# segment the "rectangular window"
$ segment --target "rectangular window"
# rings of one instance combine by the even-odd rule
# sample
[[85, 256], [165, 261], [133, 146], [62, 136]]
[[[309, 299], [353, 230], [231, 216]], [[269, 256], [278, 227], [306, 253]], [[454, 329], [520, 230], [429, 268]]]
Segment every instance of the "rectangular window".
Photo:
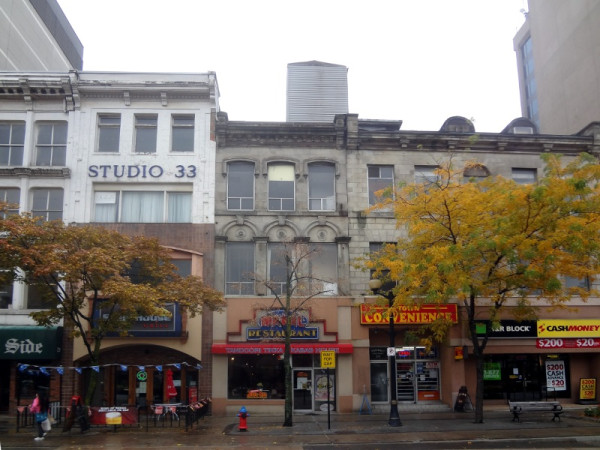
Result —
[[63, 212], [63, 190], [61, 189], [51, 188], [53, 189], [36, 189], [32, 191], [32, 208], [31, 212], [34, 217], [40, 217], [47, 221], [56, 220], [61, 220]]
[[226, 249], [226, 278], [225, 295], [254, 295], [254, 242], [232, 242], [227, 244]]
[[436, 172], [439, 168], [436, 166], [430, 166], [416, 165], [414, 169], [414, 178], [415, 184], [423, 184], [428, 185], [435, 184], [439, 178]]
[[331, 164], [316, 163], [310, 165], [308, 169], [309, 195], [309, 210], [314, 211], [335, 211], [335, 166]]
[[286, 286], [287, 270], [285, 257], [286, 251], [290, 251], [291, 248], [281, 243], [269, 243], [268, 248], [268, 256], [269, 278], [268, 282], [272, 289], [268, 294], [276, 293], [278, 295], [283, 295], [286, 291]]
[[293, 211], [295, 207], [294, 165], [290, 164], [270, 164], [268, 167], [268, 178], [269, 182], [268, 186], [269, 192], [268, 208], [272, 211]]
[[190, 259], [174, 259], [170, 262], [177, 267], [177, 273], [182, 277], [186, 277], [191, 275], [191, 270], [192, 260]]
[[6, 214], [18, 214], [19, 210], [18, 206], [20, 201], [20, 190], [17, 188], [0, 188], [0, 202], [2, 202], [17, 206], [16, 208], [11, 208], [6, 210], [6, 213], [0, 213], [0, 218], [2, 219], [6, 217]]
[[52, 291], [57, 287], [49, 287], [45, 285], [33, 286], [35, 285], [28, 285], [27, 288], [27, 309], [47, 309], [52, 308], [57, 305], [57, 301], [56, 294]]
[[174, 115], [172, 118], [172, 152], [193, 152], [194, 148], [194, 125], [195, 119], [194, 115]]
[[313, 289], [323, 291], [323, 295], [338, 295], [338, 277], [337, 244], [333, 243], [324, 243], [322, 244], [312, 244], [310, 249], [315, 251], [309, 260], [309, 270], [310, 282]]
[[588, 290], [590, 290], [590, 282], [589, 278], [585, 277], [581, 278], [569, 277], [565, 277], [565, 287], [568, 288], [578, 288]]
[[232, 162], [228, 164], [227, 190], [228, 202], [228, 210], [254, 210], [254, 164], [249, 162]]
[[376, 166], [368, 166], [368, 179], [369, 201], [369, 205], [371, 206], [376, 204], [388, 196], [384, 197], [377, 197], [376, 192], [393, 187], [394, 182], [393, 175], [393, 166]]
[[191, 223], [192, 194], [187, 192], [141, 191], [96, 191], [95, 196], [95, 221], [106, 223], [116, 222], [137, 223]]
[[245, 400], [251, 397], [250, 391], [258, 391], [267, 398], [272, 399], [281, 399], [285, 398], [285, 372], [282, 358], [278, 355], [235, 355], [235, 357], [228, 358], [228, 375], [227, 379], [228, 387], [228, 399], [241, 399]]
[[13, 287], [12, 283], [4, 285], [0, 285], [0, 309], [5, 309], [9, 308], [10, 305], [12, 305], [12, 299]]
[[0, 122], [0, 166], [21, 166], [23, 163], [24, 142], [25, 132], [25, 122]]
[[135, 115], [135, 153], [156, 153], [157, 143], [157, 125], [158, 115]]
[[36, 162], [36, 166], [65, 166], [66, 162], [67, 126], [66, 122], [41, 122], [37, 124], [37, 130], [36, 153], [37, 151]]
[[511, 175], [512, 179], [518, 184], [534, 184], [537, 179], [537, 169], [523, 168], [513, 168]]
[[119, 151], [121, 116], [118, 114], [100, 114], [98, 117], [98, 141], [97, 152], [111, 152], [118, 153]]

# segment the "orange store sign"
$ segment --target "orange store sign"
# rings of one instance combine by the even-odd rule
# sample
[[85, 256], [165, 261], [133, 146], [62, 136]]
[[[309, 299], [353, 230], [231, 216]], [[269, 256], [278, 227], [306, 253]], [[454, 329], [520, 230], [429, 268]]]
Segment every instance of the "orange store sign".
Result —
[[[453, 323], [458, 323], [457, 308], [457, 304], [446, 304], [442, 305], [401, 306], [393, 308], [394, 324], [427, 324], [439, 319], [444, 319], [449, 320]], [[378, 306], [367, 304], [360, 304], [361, 316], [361, 324], [366, 325], [374, 325], [389, 324], [389, 316], [387, 307]]]

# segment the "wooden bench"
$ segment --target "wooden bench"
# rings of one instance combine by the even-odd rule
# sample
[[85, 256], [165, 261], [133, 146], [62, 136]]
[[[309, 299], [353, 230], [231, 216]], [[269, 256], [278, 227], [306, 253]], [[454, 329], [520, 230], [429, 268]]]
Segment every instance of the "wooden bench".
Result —
[[560, 420], [560, 415], [564, 410], [558, 401], [524, 401], [520, 402], [508, 401], [509, 409], [513, 416], [513, 421], [518, 420], [520, 423], [520, 416], [522, 413], [533, 412], [549, 412], [553, 413], [552, 422], [556, 419]]

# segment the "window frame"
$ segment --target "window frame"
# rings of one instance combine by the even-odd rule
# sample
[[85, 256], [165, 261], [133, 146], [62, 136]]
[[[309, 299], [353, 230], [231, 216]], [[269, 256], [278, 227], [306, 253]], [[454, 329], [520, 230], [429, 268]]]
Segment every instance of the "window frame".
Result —
[[[158, 114], [134, 114], [134, 127], [135, 131], [134, 136], [135, 140], [133, 148], [134, 148], [134, 153], [139, 154], [157, 154], [157, 141], [158, 119]], [[148, 140], [151, 146], [147, 148], [139, 148], [142, 142], [146, 144], [145, 140]], [[149, 121], [153, 121], [145, 123], [142, 121]]]
[[[33, 217], [41, 217], [44, 221], [58, 220], [62, 220], [64, 211], [64, 190], [61, 188], [47, 188], [42, 187], [38, 188], [32, 188], [30, 192], [31, 198], [31, 213]], [[36, 197], [41, 192], [46, 192], [46, 197], [45, 201], [46, 205], [45, 209], [35, 209]], [[60, 209], [50, 209], [50, 203], [52, 202], [51, 195], [53, 193], [60, 193]], [[60, 211], [60, 217], [49, 218], [52, 215], [58, 213]]]
[[439, 166], [431, 165], [414, 165], [414, 180], [415, 184], [422, 184], [428, 187], [437, 183], [440, 179], [439, 175], [435, 173], [439, 168]]
[[[227, 164], [227, 210], [232, 211], [254, 211], [255, 207], [255, 163], [251, 161], [229, 161]], [[247, 173], [243, 172], [243, 176], [249, 178], [243, 182], [247, 183], [250, 179], [252, 184], [251, 197], [245, 196], [231, 196], [232, 186], [232, 182], [235, 179], [230, 175], [232, 174], [231, 167], [242, 167], [244, 166], [249, 169]], [[251, 207], [243, 209], [244, 201], [251, 200]], [[239, 207], [235, 208], [231, 206], [232, 201], [237, 201], [239, 201]], [[235, 190], [239, 191], [240, 193], [244, 190], [242, 186], [235, 186]]]
[[[97, 116], [97, 134], [96, 151], [100, 153], [119, 153], [120, 149], [121, 114], [117, 113], [99, 113]], [[115, 136], [111, 136], [115, 133], [116, 128], [116, 148], [110, 148], [104, 149], [103, 144], [107, 135], [109, 136], [107, 140], [110, 141], [114, 141]], [[117, 119], [119, 123], [111, 122], [109, 121], [112, 120]], [[105, 139], [102, 139], [104, 135]]]
[[[523, 185], [531, 184], [535, 184], [537, 181], [537, 175], [538, 171], [537, 168], [532, 168], [512, 167], [511, 170], [511, 178], [515, 183]], [[532, 181], [525, 181], [525, 175], [534, 175], [527, 178]]]
[[[6, 148], [6, 164], [1, 163], [1, 158], [0, 161], [0, 167], [9, 167], [22, 166], [23, 162], [25, 141], [26, 124], [25, 121], [0, 121], [0, 126], [4, 126], [8, 127], [7, 142], [0, 142], [0, 149]], [[22, 136], [15, 131], [16, 126], [22, 128]]]
[[[68, 136], [68, 122], [64, 121], [40, 121], [36, 123], [36, 142], [35, 146], [36, 152], [35, 165], [39, 167], [66, 167], [66, 155]], [[51, 126], [50, 143], [40, 143], [40, 136], [42, 128], [46, 127]], [[56, 142], [57, 134], [60, 138], [60, 133], [57, 133], [57, 127], [64, 127], [64, 142]], [[50, 153], [49, 158], [42, 159], [41, 156], [46, 156], [47, 151]], [[45, 159], [48, 159], [48, 163], [46, 163]]]
[[[19, 205], [19, 207], [15, 209], [14, 208], [8, 209], [4, 213], [0, 213], [0, 219], [5, 219], [7, 214], [19, 214], [20, 209], [20, 188], [16, 187], [0, 187], [0, 202], [4, 202], [10, 204], [14, 204]], [[9, 198], [10, 193], [16, 194], [16, 199]]]
[[[378, 203], [375, 193], [380, 190], [389, 188], [394, 186], [394, 165], [384, 165], [375, 164], [371, 165], [367, 165], [368, 191], [368, 203], [370, 207]], [[391, 169], [391, 178], [389, 177], [382, 176], [382, 170], [380, 170], [386, 168]], [[371, 176], [372, 172], [372, 169], [377, 169], [379, 175], [376, 177]], [[377, 182], [382, 185], [386, 185], [383, 187], [377, 187], [372, 184], [377, 184]], [[389, 180], [390, 182], [384, 183], [385, 180]], [[382, 200], [387, 197], [381, 197]]]
[[[225, 295], [234, 296], [251, 295], [255, 295], [255, 285], [254, 281], [244, 281], [244, 273], [255, 273], [255, 246], [254, 242], [242, 241], [237, 242], [227, 242], [225, 250]], [[232, 254], [234, 250], [241, 255], [250, 255], [245, 261], [241, 258]], [[233, 266], [233, 262], [241, 263], [240, 265], [241, 270]], [[240, 271], [238, 274], [231, 273]], [[245, 265], [248, 267], [241, 267]]]
[[[313, 162], [308, 165], [308, 211], [336, 211], [336, 164], [329, 162]], [[323, 182], [323, 179], [314, 181], [317, 176], [324, 178], [324, 173], [317, 175], [316, 168], [327, 168], [331, 173], [331, 180], [326, 180], [331, 182], [329, 187], [314, 185], [317, 183]], [[318, 209], [312, 206], [317, 206], [317, 202], [319, 206]], [[322, 193], [314, 191], [320, 191], [323, 190]], [[328, 203], [332, 203], [332, 205], [328, 205]], [[330, 189], [332, 189], [328, 192], [325, 192]]]
[[[268, 196], [267, 209], [270, 211], [295, 211], [296, 207], [295, 198], [295, 191], [296, 187], [295, 176], [295, 166], [293, 163], [279, 162], [273, 162], [268, 164], [267, 168], [268, 190]], [[286, 182], [290, 182], [292, 186], [291, 193], [291, 197], [275, 196], [273, 194], [273, 190], [272, 182], [282, 183]], [[292, 177], [291, 181], [285, 180], [271, 180], [271, 171], [277, 167], [282, 167], [291, 168], [292, 173]], [[284, 202], [287, 200], [292, 202], [291, 208], [284, 208]], [[279, 208], [272, 207], [272, 202], [276, 202], [279, 201]]]
[[[94, 197], [93, 201], [94, 207], [94, 222], [97, 223], [192, 223], [193, 194], [191, 191], [170, 189], [160, 190], [137, 189], [125, 188], [121, 189], [102, 188], [94, 190]], [[161, 216], [161, 220], [155, 221], [123, 221], [122, 213], [124, 206], [123, 194], [128, 194], [135, 195], [135, 193], [162, 193]], [[171, 208], [173, 200], [173, 195], [185, 195], [189, 196], [189, 217], [186, 217], [187, 220], [173, 220], [173, 216], [171, 216]], [[114, 205], [115, 211], [111, 214], [115, 219], [114, 221], [104, 220], [99, 220], [98, 214], [98, 205]], [[99, 197], [108, 194], [114, 194], [115, 201], [111, 203], [109, 202], [98, 203]]]
[[[172, 114], [171, 119], [171, 152], [180, 153], [193, 153], [195, 148], [195, 114]], [[191, 142], [187, 142], [184, 149], [175, 149], [176, 136], [179, 136], [184, 142], [185, 141], [191, 138]], [[187, 133], [191, 128], [191, 136], [187, 138]]]

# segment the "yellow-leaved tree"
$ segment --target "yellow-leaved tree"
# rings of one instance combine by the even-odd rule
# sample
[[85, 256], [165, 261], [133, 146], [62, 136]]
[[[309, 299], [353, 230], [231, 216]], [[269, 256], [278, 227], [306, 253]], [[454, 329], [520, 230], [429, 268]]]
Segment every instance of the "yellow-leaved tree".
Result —
[[[176, 304], [181, 314], [197, 315], [205, 309], [218, 310], [224, 303], [222, 294], [203, 283], [200, 278], [193, 276], [181, 277], [170, 260], [169, 251], [152, 238], [133, 237], [92, 225], [66, 225], [61, 221], [43, 221], [28, 214], [7, 214], [9, 206], [0, 204], [0, 279], [0, 284], [19, 281], [33, 287], [45, 297], [47, 307], [30, 314], [39, 325], [50, 326], [63, 321], [72, 327], [74, 337], [81, 338], [92, 365], [98, 365], [102, 341], [107, 336], [116, 333], [125, 336], [139, 315], [171, 315], [165, 306], [172, 303]], [[91, 378], [85, 396], [85, 402], [88, 406], [95, 390], [97, 379], [95, 371], [91, 371]]]
[[[483, 358], [489, 335], [476, 335], [476, 322], [486, 320], [497, 323], [501, 317], [536, 318], [536, 306], [567, 307], [572, 295], [585, 299], [598, 294], [593, 289], [567, 288], [564, 283], [565, 277], [593, 279], [600, 271], [600, 166], [594, 156], [583, 154], [567, 163], [559, 155], [544, 155], [545, 174], [536, 184], [520, 185], [511, 180], [498, 176], [475, 182], [463, 180], [462, 171], [453, 171], [451, 159], [439, 168], [436, 181], [428, 184], [414, 184], [398, 187], [392, 195], [387, 194], [375, 208], [393, 209], [399, 234], [398, 241], [362, 262], [366, 267], [382, 272], [396, 285], [394, 306], [458, 302], [461, 319], [466, 327], [476, 362], [477, 382], [475, 409], [475, 422], [483, 423]], [[440, 323], [432, 335], [443, 335], [447, 328], [447, 323]]]

